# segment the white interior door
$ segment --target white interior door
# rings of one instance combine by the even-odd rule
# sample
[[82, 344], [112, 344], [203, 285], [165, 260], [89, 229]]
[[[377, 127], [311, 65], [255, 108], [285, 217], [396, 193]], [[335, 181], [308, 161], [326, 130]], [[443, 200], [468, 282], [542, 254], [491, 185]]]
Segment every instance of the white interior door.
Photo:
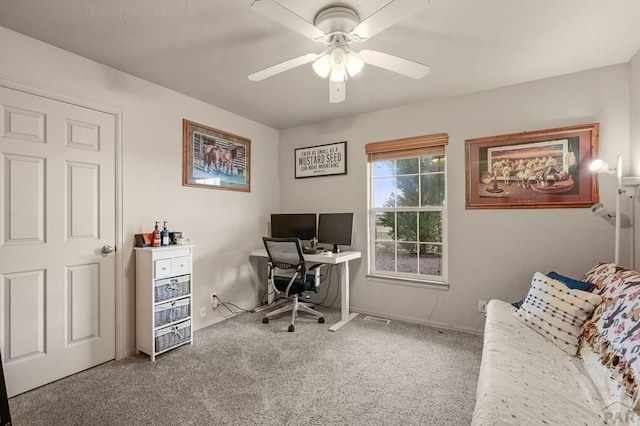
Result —
[[102, 253], [103, 246], [115, 246], [115, 117], [110, 114], [0, 86], [0, 342], [9, 397], [115, 358], [115, 255]]

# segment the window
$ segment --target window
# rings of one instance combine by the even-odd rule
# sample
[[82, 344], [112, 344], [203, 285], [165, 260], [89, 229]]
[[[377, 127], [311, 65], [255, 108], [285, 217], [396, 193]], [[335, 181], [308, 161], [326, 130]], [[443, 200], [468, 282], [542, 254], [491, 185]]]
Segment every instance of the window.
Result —
[[425, 282], [445, 283], [447, 278], [446, 199], [446, 160], [445, 149], [449, 135], [440, 134], [413, 138], [367, 144], [365, 148], [369, 162], [369, 275]]

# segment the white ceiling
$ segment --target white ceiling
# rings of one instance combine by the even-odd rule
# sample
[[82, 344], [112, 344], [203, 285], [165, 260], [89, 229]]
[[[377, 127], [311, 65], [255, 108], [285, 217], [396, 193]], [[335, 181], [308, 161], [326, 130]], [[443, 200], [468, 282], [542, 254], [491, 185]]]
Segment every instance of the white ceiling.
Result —
[[[328, 103], [328, 82], [317, 76], [308, 64], [260, 82], [249, 82], [247, 74], [309, 52], [319, 53], [323, 46], [253, 11], [248, 0], [0, 0], [0, 25], [240, 115], [279, 129], [431, 99], [443, 98], [615, 64], [628, 62], [640, 47], [640, 0], [426, 0], [430, 4], [421, 12], [356, 45], [354, 50], [373, 49], [427, 64], [432, 68], [426, 78], [415, 80], [367, 65], [360, 74], [347, 82], [345, 103], [333, 104]], [[318, 11], [331, 4], [350, 5], [363, 20], [390, 0], [277, 0], [311, 23]]]

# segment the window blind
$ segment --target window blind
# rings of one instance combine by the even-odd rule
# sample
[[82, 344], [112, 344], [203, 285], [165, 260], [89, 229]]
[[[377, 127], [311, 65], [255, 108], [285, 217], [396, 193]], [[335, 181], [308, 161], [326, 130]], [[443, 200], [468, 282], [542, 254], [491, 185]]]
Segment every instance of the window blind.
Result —
[[374, 142], [365, 145], [365, 152], [368, 156], [370, 161], [375, 161], [434, 155], [444, 154], [444, 148], [448, 143], [448, 133], [420, 136], [387, 141]]

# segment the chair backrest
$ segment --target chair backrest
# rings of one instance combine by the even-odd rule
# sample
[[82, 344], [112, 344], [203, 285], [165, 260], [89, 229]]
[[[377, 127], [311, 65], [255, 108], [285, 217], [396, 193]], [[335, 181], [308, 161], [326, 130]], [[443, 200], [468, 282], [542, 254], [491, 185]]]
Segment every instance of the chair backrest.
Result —
[[[300, 241], [298, 238], [277, 238], [263, 237], [263, 242], [268, 255], [269, 261], [273, 267], [282, 270], [298, 271], [300, 278], [304, 280], [305, 274], [305, 262]], [[278, 270], [275, 274], [278, 275]]]

